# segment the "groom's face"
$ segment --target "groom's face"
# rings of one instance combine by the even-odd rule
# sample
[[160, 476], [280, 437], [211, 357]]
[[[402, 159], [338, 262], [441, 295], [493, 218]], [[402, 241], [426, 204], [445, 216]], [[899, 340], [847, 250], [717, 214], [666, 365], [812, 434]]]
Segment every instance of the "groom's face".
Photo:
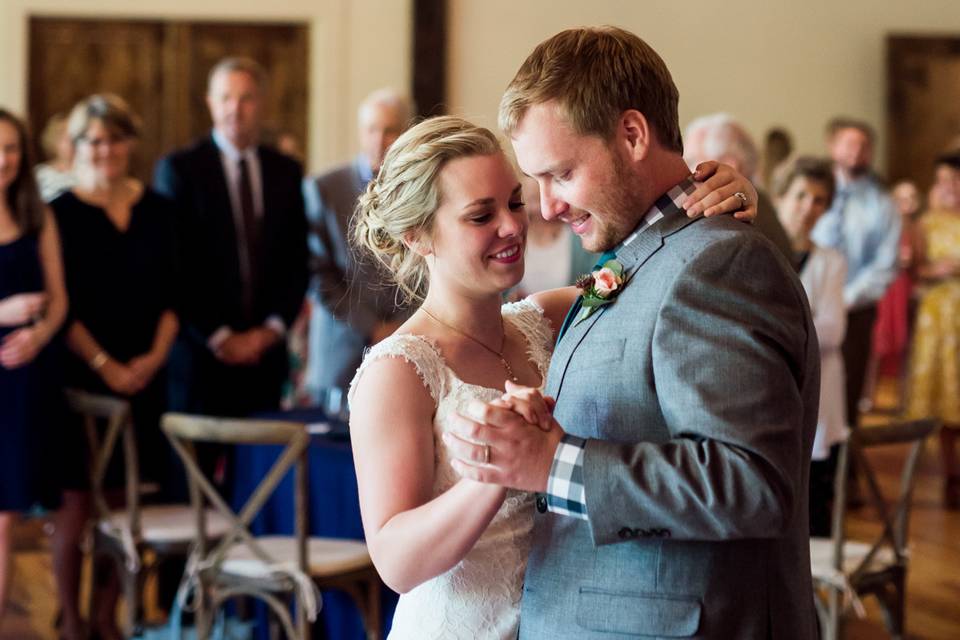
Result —
[[562, 220], [580, 237], [584, 248], [589, 251], [600, 252], [613, 248], [630, 233], [636, 223], [629, 215], [635, 198], [625, 158], [617, 152], [616, 135], [611, 143], [597, 136], [578, 134], [568, 122], [561, 106], [554, 102], [531, 105], [513, 132], [511, 140], [521, 171], [536, 180], [540, 188], [541, 215], [547, 220]]

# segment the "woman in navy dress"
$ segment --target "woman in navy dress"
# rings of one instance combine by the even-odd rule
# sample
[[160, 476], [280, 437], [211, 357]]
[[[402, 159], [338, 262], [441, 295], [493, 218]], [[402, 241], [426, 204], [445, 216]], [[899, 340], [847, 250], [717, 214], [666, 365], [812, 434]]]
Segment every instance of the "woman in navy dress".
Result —
[[0, 444], [0, 607], [0, 622], [4, 614], [11, 569], [11, 527], [16, 514], [27, 510], [47, 497], [44, 486], [51, 484], [38, 463], [37, 445], [57, 417], [53, 412], [60, 389], [53, 384], [52, 348], [48, 346], [64, 320], [67, 306], [56, 223], [40, 199], [28, 157], [30, 146], [23, 123], [10, 113], [0, 108]]
[[[76, 146], [74, 167], [78, 184], [50, 203], [61, 228], [67, 288], [72, 306], [65, 333], [68, 350], [65, 372], [68, 387], [129, 399], [138, 441], [141, 478], [165, 485], [170, 468], [169, 446], [159, 428], [159, 419], [166, 407], [166, 362], [179, 325], [174, 309], [174, 259], [173, 216], [169, 202], [129, 174], [129, 162], [139, 131], [138, 119], [120, 97], [96, 94], [80, 102], [69, 116], [68, 131]], [[64, 561], [57, 567], [64, 619], [77, 619], [77, 597], [82, 526], [89, 513], [86, 456], [78, 451], [69, 465], [72, 482], [67, 481], [58, 532]], [[118, 582], [111, 571], [101, 586], [98, 610], [90, 613], [92, 626], [106, 640], [121, 638], [114, 621]]]

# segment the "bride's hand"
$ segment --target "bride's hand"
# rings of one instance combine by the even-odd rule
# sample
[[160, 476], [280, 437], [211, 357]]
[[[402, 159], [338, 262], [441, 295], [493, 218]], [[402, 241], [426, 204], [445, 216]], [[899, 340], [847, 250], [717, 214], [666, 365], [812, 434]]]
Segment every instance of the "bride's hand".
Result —
[[757, 207], [758, 197], [756, 189], [747, 177], [742, 175], [730, 166], [713, 160], [698, 164], [692, 178], [699, 183], [693, 193], [689, 195], [683, 205], [689, 217], [695, 217], [701, 214], [707, 217], [731, 212], [737, 219], [744, 221], [753, 221], [757, 216], [758, 211]]
[[555, 402], [553, 398], [544, 396], [536, 389], [515, 384], [508, 380], [505, 384], [506, 391], [498, 400], [491, 402], [492, 405], [510, 409], [522, 416], [527, 422], [535, 425], [545, 431], [549, 431], [552, 423], [551, 419]]

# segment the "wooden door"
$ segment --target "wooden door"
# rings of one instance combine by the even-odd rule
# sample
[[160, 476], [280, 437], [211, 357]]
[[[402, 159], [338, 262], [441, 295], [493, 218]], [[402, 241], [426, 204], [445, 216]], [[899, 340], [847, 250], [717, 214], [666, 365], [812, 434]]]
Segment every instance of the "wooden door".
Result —
[[33, 18], [30, 23], [30, 36], [28, 113], [37, 132], [56, 113], [68, 113], [77, 101], [93, 93], [110, 92], [123, 97], [144, 121], [143, 135], [133, 161], [132, 172], [146, 178], [163, 145], [164, 139], [162, 108], [158, 97], [162, 92], [162, 64], [163, 30], [159, 23], [132, 21], [100, 21]]
[[291, 133], [303, 144], [307, 139], [307, 85], [308, 35], [305, 25], [191, 22], [169, 24], [168, 39], [172, 44], [169, 55], [170, 75], [178, 80], [168, 96], [177, 96], [171, 107], [188, 116], [177, 120], [177, 130], [172, 132], [171, 143], [176, 147], [210, 131], [211, 123], [205, 100], [209, 70], [221, 59], [228, 56], [244, 56], [258, 61], [268, 72], [268, 86], [266, 95], [264, 133], [268, 141], [279, 133]]
[[890, 36], [888, 42], [888, 170], [891, 181], [906, 179], [914, 180], [925, 194], [932, 182], [934, 159], [949, 147], [957, 144], [960, 129], [960, 37], [934, 37]]
[[37, 130], [54, 114], [68, 112], [79, 99], [96, 92], [113, 92], [126, 99], [143, 120], [143, 136], [134, 160], [133, 173], [148, 182], [156, 160], [163, 154], [209, 132], [211, 123], [205, 101], [207, 77], [210, 68], [224, 56], [248, 56], [263, 64], [269, 77], [265, 114], [265, 136], [268, 142], [272, 133], [289, 132], [305, 146], [307, 135], [308, 32], [305, 24], [271, 24], [127, 20], [94, 20], [58, 17], [32, 17], [30, 22], [29, 95], [28, 114]]

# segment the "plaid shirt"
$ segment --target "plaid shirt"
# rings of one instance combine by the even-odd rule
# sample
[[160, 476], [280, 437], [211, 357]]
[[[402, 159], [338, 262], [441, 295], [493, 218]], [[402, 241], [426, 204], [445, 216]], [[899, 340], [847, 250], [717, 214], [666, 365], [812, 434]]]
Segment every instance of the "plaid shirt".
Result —
[[[566, 433], [556, 449], [549, 475], [546, 497], [548, 510], [554, 513], [576, 517], [586, 520], [588, 516], [583, 477], [584, 453], [587, 440]], [[681, 210], [681, 204], [685, 197], [694, 191], [695, 185], [691, 179], [687, 178], [658, 199], [645, 215], [642, 224], [621, 243], [617, 246], [616, 251], [628, 246], [643, 231], [665, 217]]]

